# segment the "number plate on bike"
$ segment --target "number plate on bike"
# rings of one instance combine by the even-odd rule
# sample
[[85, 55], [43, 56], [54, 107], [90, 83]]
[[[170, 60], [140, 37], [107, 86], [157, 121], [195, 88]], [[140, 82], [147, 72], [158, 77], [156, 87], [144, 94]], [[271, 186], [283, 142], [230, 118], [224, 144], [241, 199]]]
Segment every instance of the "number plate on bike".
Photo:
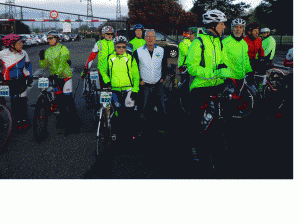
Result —
[[0, 96], [3, 97], [9, 97], [9, 86], [0, 86]]
[[49, 86], [49, 79], [47, 78], [39, 78], [38, 83], [38, 88], [48, 88]]
[[112, 98], [112, 92], [101, 92], [100, 101], [100, 103], [110, 103]]
[[92, 71], [94, 72], [90, 72], [90, 79], [93, 80], [98, 80], [99, 79], [98, 76], [98, 71]]

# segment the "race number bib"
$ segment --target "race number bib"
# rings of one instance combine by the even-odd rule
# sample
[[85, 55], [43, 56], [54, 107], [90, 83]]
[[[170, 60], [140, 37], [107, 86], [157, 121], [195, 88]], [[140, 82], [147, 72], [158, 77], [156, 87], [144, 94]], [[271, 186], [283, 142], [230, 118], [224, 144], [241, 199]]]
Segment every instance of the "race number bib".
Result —
[[9, 86], [0, 86], [0, 97], [9, 97]]
[[93, 80], [98, 80], [99, 79], [98, 72], [99, 71], [92, 71], [94, 72], [90, 72], [90, 79]]
[[39, 78], [38, 81], [38, 88], [48, 88], [49, 86], [49, 79], [47, 78]]
[[101, 92], [100, 99], [100, 103], [111, 103], [112, 96], [112, 92]]

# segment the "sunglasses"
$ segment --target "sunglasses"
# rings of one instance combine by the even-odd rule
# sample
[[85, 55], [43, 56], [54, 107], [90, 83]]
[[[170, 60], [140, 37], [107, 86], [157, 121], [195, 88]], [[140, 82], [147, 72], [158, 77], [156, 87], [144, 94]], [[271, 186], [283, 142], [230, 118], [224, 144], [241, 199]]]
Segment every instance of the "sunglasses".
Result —
[[126, 46], [116, 46], [116, 48], [121, 49], [126, 49], [128, 47]]
[[113, 35], [113, 33], [104, 33], [107, 35]]
[[51, 40], [55, 37], [48, 37], [47, 40]]

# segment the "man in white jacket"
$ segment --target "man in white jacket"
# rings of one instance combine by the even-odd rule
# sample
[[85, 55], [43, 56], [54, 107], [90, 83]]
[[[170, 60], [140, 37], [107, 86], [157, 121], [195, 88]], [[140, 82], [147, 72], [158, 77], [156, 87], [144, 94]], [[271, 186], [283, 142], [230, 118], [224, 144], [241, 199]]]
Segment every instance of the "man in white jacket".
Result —
[[165, 95], [163, 91], [163, 82], [166, 76], [167, 66], [167, 56], [163, 48], [156, 45], [155, 43], [156, 39], [155, 35], [155, 31], [151, 29], [146, 31], [145, 36], [146, 44], [135, 51], [133, 55], [136, 60], [139, 67], [140, 77], [140, 102], [138, 106], [141, 114], [141, 118], [146, 121], [149, 120], [154, 107], [155, 106], [157, 107], [160, 117], [159, 122], [160, 126], [159, 129], [161, 133], [163, 131], [166, 118], [165, 99]]

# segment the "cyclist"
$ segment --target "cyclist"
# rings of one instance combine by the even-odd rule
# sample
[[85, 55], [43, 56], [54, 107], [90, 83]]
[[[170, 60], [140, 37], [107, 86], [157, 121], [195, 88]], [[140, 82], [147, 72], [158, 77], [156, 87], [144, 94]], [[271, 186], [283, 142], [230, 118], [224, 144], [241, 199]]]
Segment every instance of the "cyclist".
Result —
[[58, 103], [61, 114], [61, 120], [60, 125], [65, 127], [65, 135], [71, 134], [76, 132], [78, 127], [75, 125], [74, 118], [76, 121], [76, 110], [74, 101], [72, 95], [72, 74], [70, 66], [68, 62], [70, 55], [70, 53], [66, 46], [59, 43], [59, 33], [55, 31], [50, 31], [47, 35], [47, 39], [49, 43], [50, 47], [46, 51], [42, 49], [39, 54], [40, 59], [39, 61], [41, 68], [45, 69], [49, 65], [50, 70], [51, 74], [50, 81], [54, 79], [56, 87], [55, 88], [55, 101], [51, 109], [54, 110]]
[[221, 42], [223, 42], [224, 50], [225, 51], [228, 58], [228, 62], [227, 64], [236, 82], [238, 87], [241, 87], [242, 84], [246, 73], [252, 72], [252, 70], [250, 64], [248, 53], [248, 46], [244, 39], [243, 40], [243, 35], [246, 23], [244, 19], [237, 18], [232, 21], [231, 25], [231, 29], [232, 33], [226, 38]]
[[204, 33], [199, 35], [199, 37], [193, 41], [189, 49], [187, 59], [187, 68], [190, 75], [191, 118], [192, 128], [191, 138], [192, 150], [195, 159], [203, 159], [203, 164], [209, 161], [209, 153], [205, 147], [201, 148], [198, 147], [199, 142], [205, 142], [205, 139], [198, 139], [203, 133], [201, 129], [201, 122], [204, 117], [204, 110], [201, 109], [210, 102], [209, 95], [216, 95], [224, 90], [224, 86], [222, 85], [224, 82], [224, 78], [231, 76], [230, 71], [225, 64], [227, 60], [225, 52], [222, 49], [222, 43], [220, 38], [225, 28], [226, 17], [224, 13], [218, 10], [210, 10], [203, 14]]
[[[96, 57], [98, 53], [98, 63], [97, 67], [99, 72], [100, 70], [102, 61], [110, 54], [114, 53], [114, 48], [113, 39], [114, 31], [113, 27], [109, 26], [106, 26], [102, 28], [102, 37], [105, 37], [101, 40], [97, 41], [93, 48], [91, 53], [85, 65], [83, 73], [81, 74], [82, 78], [83, 79], [88, 72], [92, 65], [93, 61]], [[102, 88], [103, 83], [99, 75], [99, 79], [101, 88]]]
[[262, 46], [262, 41], [259, 37], [258, 39], [259, 31], [259, 26], [257, 23], [253, 22], [253, 23], [247, 25], [246, 30], [248, 35], [243, 39], [247, 42], [248, 46], [248, 54], [250, 62], [251, 67], [253, 72], [249, 73], [247, 81], [254, 94], [256, 94], [257, 90], [254, 84], [254, 75], [253, 73], [257, 70], [262, 69], [264, 65], [264, 50]]
[[138, 49], [140, 47], [145, 45], [146, 43], [146, 41], [141, 37], [143, 37], [144, 29], [143, 25], [141, 24], [137, 24], [135, 25], [134, 25], [133, 29], [135, 32], [136, 37], [129, 42], [129, 44], [132, 44], [133, 48], [132, 54], [136, 49]]
[[24, 93], [26, 89], [26, 80], [28, 80], [28, 84], [32, 84], [32, 65], [29, 59], [27, 52], [22, 49], [23, 43], [20, 36], [16, 34], [10, 34], [2, 38], [3, 43], [7, 48], [1, 51], [0, 52], [0, 59], [3, 65], [3, 76], [4, 84], [9, 86], [10, 92], [11, 105], [13, 116], [17, 130], [19, 130], [22, 128], [27, 128], [30, 124], [27, 114], [27, 98]]
[[276, 44], [276, 43], [275, 39], [271, 36], [270, 35], [270, 29], [268, 28], [264, 28], [260, 30], [263, 36], [262, 44], [263, 50], [264, 48], [265, 60], [266, 62], [271, 64], [275, 54]]
[[[118, 118], [121, 124], [118, 124], [119, 132], [121, 127], [128, 129], [123, 135], [129, 134], [133, 134], [135, 121], [134, 114], [134, 106], [131, 101], [136, 99], [136, 96], [139, 90], [139, 83], [140, 79], [138, 67], [135, 59], [131, 55], [126, 53], [127, 43], [128, 45], [127, 39], [123, 36], [118, 36], [113, 39], [115, 50], [113, 53], [108, 55], [103, 61], [100, 70], [103, 80], [106, 86], [111, 88], [116, 95], [118, 102], [113, 102], [118, 108]], [[128, 101], [127, 95], [129, 94], [130, 99]], [[127, 102], [129, 104], [124, 104]]]
[[187, 29], [188, 30], [183, 32], [183, 37], [184, 35], [185, 39], [179, 43], [179, 52], [178, 67], [181, 73], [182, 72], [185, 70], [186, 70], [186, 61], [188, 50], [191, 44], [195, 38], [196, 28], [192, 27], [191, 27]]

